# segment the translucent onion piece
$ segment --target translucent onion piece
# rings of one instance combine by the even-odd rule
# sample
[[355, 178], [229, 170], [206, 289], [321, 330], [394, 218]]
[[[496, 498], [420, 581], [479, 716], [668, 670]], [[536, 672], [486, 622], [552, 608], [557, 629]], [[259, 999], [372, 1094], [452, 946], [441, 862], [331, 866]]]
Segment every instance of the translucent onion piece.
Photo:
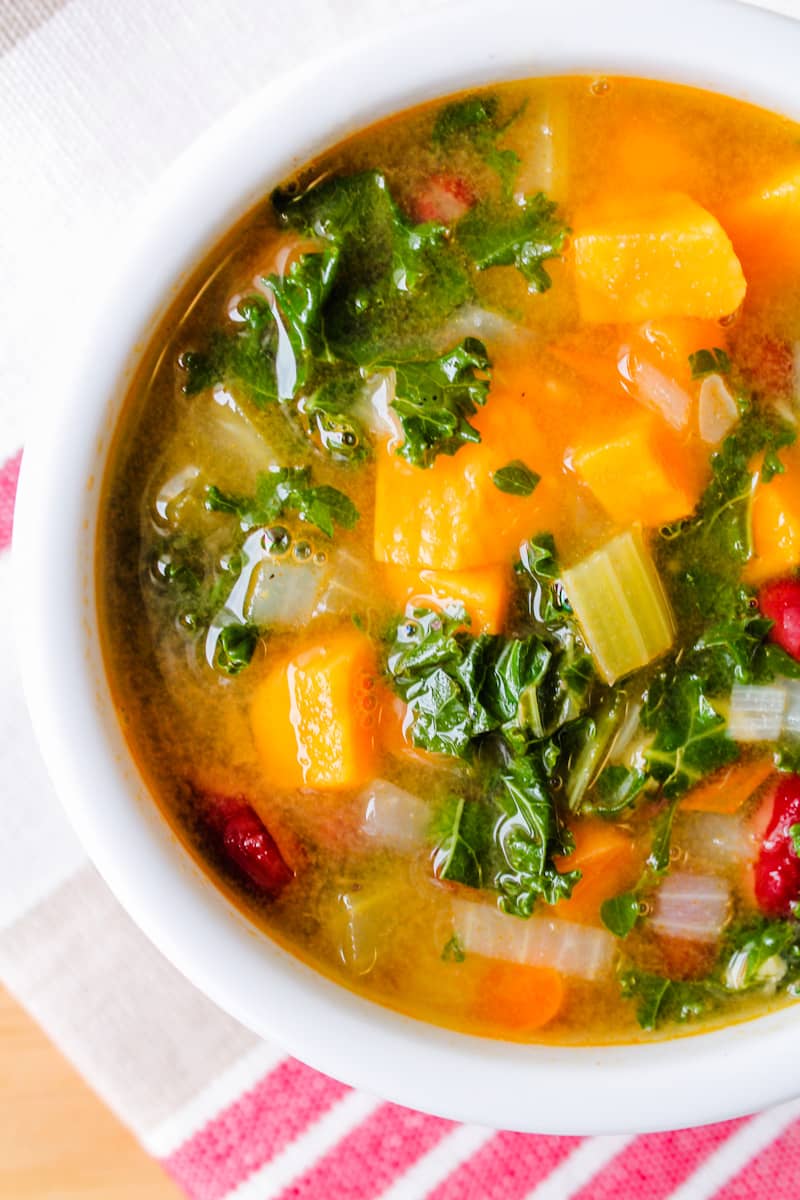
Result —
[[452, 348], [452, 345], [466, 337], [475, 337], [482, 341], [511, 344], [526, 342], [532, 343], [537, 340], [532, 331], [525, 326], [515, 323], [499, 313], [473, 305], [466, 305], [456, 311], [447, 324], [439, 340], [444, 350]]
[[670, 608], [659, 577], [639, 529], [632, 529], [615, 537], [599, 550], [564, 572], [562, 578], [565, 591], [579, 622], [600, 674], [609, 684], [652, 661], [671, 647], [674, 636], [674, 624]]
[[370, 434], [376, 437], [389, 437], [391, 446], [401, 443], [403, 439], [402, 428], [396, 414], [391, 406], [395, 394], [396, 378], [394, 370], [389, 369], [371, 374], [365, 383], [363, 394], [353, 408], [353, 413]]
[[687, 812], [679, 816], [673, 837], [675, 845], [691, 859], [708, 866], [725, 868], [730, 865], [746, 863], [754, 858], [758, 848], [758, 842], [749, 826], [739, 814], [724, 814], [697, 812]]
[[327, 579], [315, 605], [313, 615], [317, 616], [325, 613], [348, 616], [367, 610], [370, 605], [370, 597], [374, 594], [369, 571], [362, 561], [346, 551], [338, 550], [333, 554]]
[[800, 680], [786, 680], [784, 685], [786, 693], [786, 707], [784, 717], [783, 731], [795, 735], [800, 735]]
[[398, 918], [398, 905], [390, 887], [372, 887], [340, 893], [338, 900], [338, 911], [334, 920], [334, 930], [338, 937], [338, 950], [341, 961], [353, 975], [362, 977], [373, 969], [381, 949], [389, 938]]
[[504, 914], [492, 904], [457, 900], [453, 903], [453, 928], [465, 952], [517, 963], [552, 967], [566, 975], [595, 980], [609, 974], [616, 952], [615, 939], [608, 931], [553, 918], [534, 916], [526, 920]]
[[424, 801], [392, 783], [378, 778], [368, 785], [359, 798], [359, 804], [363, 807], [362, 832], [383, 846], [400, 851], [413, 851], [424, 843], [430, 820], [430, 811]]
[[723, 377], [718, 374], [712, 374], [705, 378], [700, 386], [698, 413], [698, 426], [701, 439], [708, 445], [715, 446], [721, 443], [739, 419], [739, 412], [735, 398]]
[[[310, 620], [315, 611], [320, 590], [331, 571], [328, 563], [318, 565], [311, 559], [299, 562], [288, 555], [281, 559], [266, 558], [255, 567], [249, 578], [243, 612], [245, 619], [261, 626], [286, 627], [305, 623]], [[236, 605], [233, 592], [227, 606]]]
[[696, 874], [685, 872], [674, 872], [668, 875], [655, 894], [653, 910], [649, 920], [650, 928], [663, 935], [698, 942], [713, 942], [717, 940], [728, 918], [731, 898], [728, 885], [719, 876]]
[[770, 741], [778, 738], [782, 732], [787, 705], [786, 685], [777, 683], [773, 685], [757, 686], [735, 684], [732, 689], [728, 725], [728, 735], [739, 743]]
[[624, 346], [618, 359], [618, 368], [621, 375], [629, 382], [629, 389], [635, 398], [646, 407], [662, 416], [674, 429], [683, 430], [688, 425], [692, 403], [691, 395], [668, 375], [646, 360], [641, 358]]

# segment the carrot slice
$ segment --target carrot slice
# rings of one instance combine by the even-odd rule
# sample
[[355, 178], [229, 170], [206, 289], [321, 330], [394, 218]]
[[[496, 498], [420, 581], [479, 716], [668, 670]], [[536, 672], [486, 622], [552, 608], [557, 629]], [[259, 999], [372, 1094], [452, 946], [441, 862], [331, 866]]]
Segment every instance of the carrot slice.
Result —
[[744, 299], [746, 288], [745, 277], [728, 236], [714, 216], [685, 194], [669, 193], [641, 201], [638, 207], [626, 212], [586, 212], [576, 217], [573, 245], [578, 301], [582, 316], [589, 322], [635, 322], [664, 317], [720, 318], [736, 310]]
[[487, 965], [477, 984], [474, 1003], [474, 1015], [482, 1022], [497, 1027], [502, 1027], [520, 1032], [532, 1031], [541, 1028], [554, 1018], [562, 1006], [565, 995], [565, 983], [560, 973], [551, 968], [500, 962], [493, 962]]
[[356, 630], [345, 630], [311, 644], [273, 668], [255, 692], [251, 709], [251, 727], [265, 776], [277, 786], [289, 788], [308, 786], [322, 789], [352, 788], [368, 781], [374, 773], [375, 682], [377, 665], [371, 640]]
[[681, 810], [730, 815], [735, 813], [760, 787], [775, 770], [772, 759], [762, 759], [744, 763], [735, 763], [691, 790], [681, 802]]
[[440, 609], [449, 605], [462, 605], [470, 619], [469, 631], [473, 633], [497, 633], [502, 629], [509, 601], [510, 581], [509, 571], [504, 564], [491, 564], [487, 566], [458, 572], [427, 569], [418, 570], [387, 566], [384, 570], [384, 580], [387, 593], [400, 610], [408, 606]]
[[561, 872], [579, 868], [583, 874], [569, 899], [560, 901], [551, 909], [554, 916], [582, 924], [600, 924], [600, 908], [603, 901], [625, 890], [639, 876], [640, 858], [633, 841], [624, 831], [599, 819], [588, 818], [577, 823], [573, 830], [575, 849], [571, 855], [556, 858], [556, 865]]

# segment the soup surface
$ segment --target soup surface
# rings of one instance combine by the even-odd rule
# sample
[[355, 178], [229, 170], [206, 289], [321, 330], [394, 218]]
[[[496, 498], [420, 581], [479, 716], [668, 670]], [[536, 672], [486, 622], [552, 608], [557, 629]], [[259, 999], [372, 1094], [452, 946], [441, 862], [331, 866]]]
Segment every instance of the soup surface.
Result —
[[800, 128], [779, 117], [693, 90], [628, 79], [560, 78], [500, 86], [409, 111], [338, 146], [265, 198], [209, 257], [157, 332], [125, 406], [105, 487], [98, 546], [101, 621], [111, 682], [125, 732], [161, 807], [222, 888], [263, 928], [309, 963], [364, 995], [424, 1019], [494, 1037], [562, 1042], [630, 1041], [742, 1018], [794, 996], [800, 982], [800, 449], [795, 445], [800, 333]]

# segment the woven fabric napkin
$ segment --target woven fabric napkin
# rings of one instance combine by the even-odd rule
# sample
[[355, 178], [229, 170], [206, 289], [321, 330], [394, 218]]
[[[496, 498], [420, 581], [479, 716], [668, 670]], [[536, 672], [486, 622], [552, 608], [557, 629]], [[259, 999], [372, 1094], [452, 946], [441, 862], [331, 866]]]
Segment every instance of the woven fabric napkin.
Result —
[[[631, 1137], [560, 1138], [509, 1134], [433, 1118], [360, 1094], [286, 1057], [223, 1014], [170, 966], [131, 923], [88, 862], [58, 806], [39, 758], [22, 699], [8, 611], [13, 500], [27, 421], [47, 420], [48, 407], [60, 403], [57, 338], [80, 313], [81, 264], [101, 240], [113, 250], [113, 232], [153, 179], [210, 122], [262, 83], [349, 36], [429, 7], [437, 0], [294, 0], [290, 6], [262, 0], [148, 0], [112, 5], [103, 0], [3, 0], [0, 4], [0, 177], [4, 181], [0, 247], [0, 325], [4, 333], [0, 362], [0, 771], [4, 809], [0, 845], [0, 975], [100, 1094], [194, 1200], [372, 1200], [469, 1200], [658, 1198], [736, 1200], [800, 1196], [800, 1102], [707, 1129]], [[800, 0], [770, 5], [800, 17]]]

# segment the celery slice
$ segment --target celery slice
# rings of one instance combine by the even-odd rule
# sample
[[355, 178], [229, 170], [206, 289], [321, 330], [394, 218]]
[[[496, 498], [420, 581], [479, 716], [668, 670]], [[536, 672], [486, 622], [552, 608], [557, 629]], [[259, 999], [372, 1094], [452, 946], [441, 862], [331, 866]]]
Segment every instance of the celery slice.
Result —
[[609, 684], [647, 664], [670, 648], [674, 638], [675, 627], [668, 602], [640, 529], [634, 528], [615, 537], [603, 547], [570, 569], [563, 572], [562, 582], [570, 603], [581, 626], [588, 647], [594, 658], [599, 673]]

